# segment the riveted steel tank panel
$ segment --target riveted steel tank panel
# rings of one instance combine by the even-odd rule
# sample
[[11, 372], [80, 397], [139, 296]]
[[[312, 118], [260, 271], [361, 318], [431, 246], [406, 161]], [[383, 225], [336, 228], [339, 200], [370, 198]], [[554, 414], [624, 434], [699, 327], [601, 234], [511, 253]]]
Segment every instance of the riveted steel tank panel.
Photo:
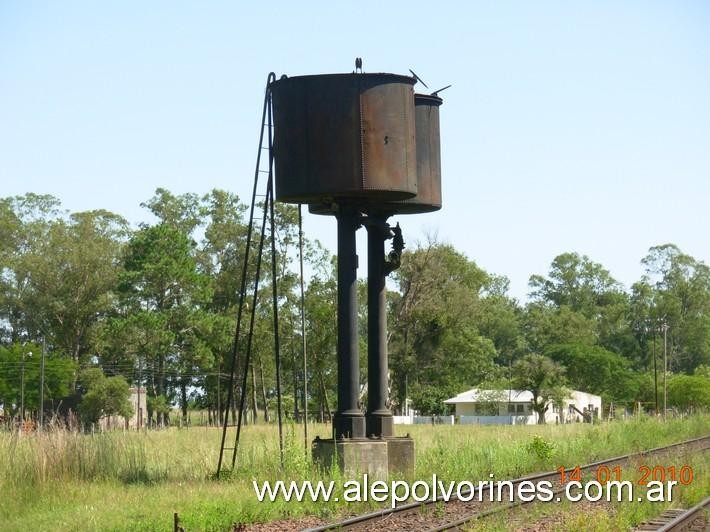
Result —
[[277, 200], [294, 203], [321, 203], [334, 201], [383, 202], [411, 198], [417, 193], [416, 154], [413, 78], [391, 74], [332, 74], [283, 78], [271, 84], [274, 114], [274, 151]]
[[[442, 204], [441, 181], [441, 162], [439, 108], [443, 101], [439, 96], [415, 94], [416, 145], [417, 173], [418, 192], [414, 198], [400, 201], [372, 202], [362, 206], [363, 210], [373, 214], [393, 215], [398, 214], [414, 214], [432, 212], [440, 209]], [[326, 203], [309, 205], [309, 212], [316, 214], [334, 214], [331, 204]]]

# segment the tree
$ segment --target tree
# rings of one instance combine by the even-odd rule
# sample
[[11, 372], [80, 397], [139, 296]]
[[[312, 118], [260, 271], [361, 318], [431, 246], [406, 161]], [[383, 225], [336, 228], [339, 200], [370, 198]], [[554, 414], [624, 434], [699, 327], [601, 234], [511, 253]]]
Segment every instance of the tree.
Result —
[[193, 193], [189, 193], [176, 196], [166, 189], [161, 188], [157, 188], [153, 197], [140, 206], [146, 208], [164, 224], [174, 228], [186, 235], [190, 235], [201, 223], [202, 218], [205, 213], [204, 209], [200, 202], [200, 197]]
[[16, 261], [20, 251], [22, 221], [15, 211], [12, 200], [3, 197], [0, 201], [0, 341], [15, 342], [20, 340], [20, 329], [19, 325], [21, 312], [17, 304], [19, 300], [19, 294], [22, 290], [23, 280], [18, 277], [16, 271]]
[[533, 334], [530, 340], [532, 349], [540, 351], [553, 344], [574, 342], [575, 343], [598, 344], [609, 350], [629, 356], [639, 347], [629, 322], [629, 299], [622, 287], [601, 264], [593, 262], [589, 257], [575, 253], [562, 253], [553, 260], [547, 277], [536, 275], [531, 276], [529, 283], [531, 290], [531, 302], [528, 307], [528, 331]]
[[28, 289], [24, 298], [32, 327], [47, 337], [47, 341], [79, 363], [82, 357], [90, 350], [89, 341], [91, 328], [112, 310], [115, 299], [114, 292], [120, 272], [120, 257], [122, 241], [127, 234], [127, 222], [122, 218], [105, 210], [71, 214], [68, 223], [60, 219], [50, 224], [45, 240], [37, 244], [34, 250], [25, 256], [24, 262], [28, 281]]
[[567, 306], [563, 306], [559, 308], [554, 308], [538, 303], [529, 303], [523, 315], [523, 328], [529, 349], [533, 352], [543, 352], [550, 346], [563, 343], [571, 343], [587, 345], [593, 345], [597, 343], [596, 323], [593, 319], [589, 318]]
[[600, 308], [613, 303], [622, 292], [621, 286], [602, 265], [592, 261], [585, 255], [580, 256], [576, 253], [563, 253], [553, 259], [548, 278], [538, 275], [531, 276], [529, 283], [531, 290], [531, 298], [535, 301], [545, 302], [558, 308], [565, 306], [576, 312], [580, 312], [588, 318], [598, 315]]
[[[499, 354], [493, 341], [482, 334], [480, 329], [485, 329], [489, 335], [494, 335], [495, 325], [491, 319], [486, 319], [486, 309], [494, 306], [492, 299], [504, 297], [505, 279], [487, 274], [472, 261], [449, 245], [430, 239], [427, 243], [403, 254], [400, 268], [392, 274], [399, 290], [389, 294], [389, 340], [390, 364], [394, 377], [395, 396], [399, 405], [404, 405], [406, 395], [416, 396], [419, 392], [430, 397], [426, 387], [449, 385], [466, 388], [474, 383], [491, 378], [496, 370], [494, 360]], [[509, 330], [497, 336], [501, 347], [516, 343]], [[500, 323], [506, 323], [507, 315]]]
[[83, 392], [78, 411], [85, 426], [95, 425], [102, 417], [115, 415], [127, 418], [133, 414], [133, 408], [129, 400], [130, 391], [129, 386], [125, 379], [121, 376], [107, 377], [100, 368], [90, 368], [82, 372], [80, 379]]
[[[24, 374], [24, 402], [26, 411], [37, 411], [40, 407], [40, 363], [42, 347], [32, 343], [24, 344], [14, 343], [7, 346], [0, 346], [0, 405], [5, 413], [10, 416], [18, 415], [21, 401], [21, 382]], [[75, 377], [76, 365], [67, 357], [50, 353], [46, 355], [44, 380], [45, 392], [45, 404], [54, 402], [64, 397], [68, 394]]]
[[641, 281], [653, 289], [650, 315], [656, 323], [662, 318], [668, 324], [669, 366], [674, 371], [680, 371], [690, 374], [701, 364], [710, 364], [710, 268], [702, 262], [684, 253], [672, 243], [650, 248], [648, 255], [641, 262], [646, 268], [646, 274]]
[[[525, 353], [528, 346], [524, 334], [523, 320], [524, 314], [517, 302], [503, 294], [493, 293], [484, 297], [481, 302], [483, 307], [478, 327], [482, 336], [492, 341], [496, 351], [496, 363], [506, 367], [510, 366], [514, 360]], [[506, 285], [504, 292], [508, 290]]]
[[627, 359], [600, 346], [568, 343], [551, 346], [545, 351], [545, 355], [559, 363], [566, 368], [566, 376], [570, 386], [578, 390], [601, 395], [605, 401], [616, 401], [627, 402], [638, 400], [639, 384], [635, 374], [630, 370], [630, 364]]
[[411, 399], [412, 407], [418, 411], [423, 415], [442, 415], [447, 414], [450, 410], [450, 406], [444, 403], [445, 400], [461, 392], [460, 388], [453, 386], [435, 386], [424, 384], [416, 388], [412, 393]]
[[210, 306], [213, 311], [221, 313], [232, 310], [237, 305], [242, 274], [242, 268], [248, 227], [243, 219], [247, 206], [241, 203], [238, 196], [219, 190], [214, 190], [202, 198], [203, 205], [202, 210], [208, 219], [201, 248], [198, 252], [197, 258], [201, 271], [209, 277], [211, 286], [212, 300]]
[[331, 392], [336, 389], [337, 381], [336, 358], [335, 354], [337, 341], [337, 285], [333, 272], [325, 279], [317, 277], [311, 279], [305, 294], [305, 306], [307, 343], [310, 372], [310, 392], [316, 402], [321, 420], [331, 419], [332, 413], [332, 408], [335, 404], [335, 395]]
[[[230, 373], [232, 345], [234, 334], [234, 320], [237, 314], [241, 285], [244, 280], [248, 294], [242, 321], [238, 351], [240, 367], [244, 359], [240, 356], [246, 351], [246, 337], [251, 313], [255, 312], [251, 362], [247, 381], [251, 410], [257, 415], [260, 401], [265, 417], [268, 421], [270, 398], [276, 393], [272, 384], [275, 380], [271, 270], [274, 261], [278, 283], [279, 317], [282, 359], [282, 376], [287, 383], [293, 375], [293, 397], [298, 398], [299, 373], [302, 369], [295, 356], [300, 349], [300, 327], [295, 326], [301, 318], [296, 294], [297, 280], [290, 267], [297, 238], [297, 211], [295, 207], [281, 204], [275, 205], [276, 256], [272, 258], [270, 234], [265, 235], [256, 308], [252, 308], [252, 291], [256, 273], [258, 232], [259, 224], [255, 224], [256, 232], [252, 234], [251, 250], [246, 271], [246, 280], [242, 278], [248, 226], [244, 218], [247, 207], [235, 195], [219, 190], [214, 190], [202, 198], [202, 211], [207, 217], [205, 235], [197, 255], [201, 272], [208, 276], [213, 295], [206, 308], [221, 321], [229, 324], [229, 334], [220, 336], [210, 344], [219, 372]], [[206, 379], [209, 401], [214, 411], [221, 411], [228, 391], [226, 383], [217, 377]], [[318, 246], [305, 240], [306, 264]], [[237, 387], [235, 397], [239, 396], [242, 380], [241, 367], [237, 369]], [[298, 409], [298, 401], [294, 401], [294, 410]], [[264, 205], [257, 205], [256, 209], [261, 210]]]
[[537, 414], [538, 424], [545, 424], [545, 413], [550, 402], [560, 403], [566, 395], [564, 376], [565, 371], [563, 367], [546, 356], [534, 354], [529, 354], [514, 363], [513, 370], [513, 384], [517, 389], [529, 391], [533, 394], [532, 408]]
[[[191, 382], [193, 372], [198, 368], [204, 369], [211, 366], [212, 360], [205, 338], [210, 333], [209, 319], [203, 309], [210, 296], [207, 278], [197, 270], [197, 264], [193, 254], [195, 243], [178, 228], [163, 223], [153, 226], [145, 226], [135, 233], [128, 244], [119, 288], [122, 296], [123, 314], [136, 331], [137, 338], [149, 340], [143, 348], [148, 357], [147, 364], [152, 383], [150, 395], [167, 397], [170, 372], [176, 372], [180, 376], [173, 381], [180, 391], [184, 416], [187, 408], [187, 389]], [[163, 413], [158, 412], [158, 423], [162, 424], [165, 420]]]
[[701, 376], [679, 375], [673, 375], [668, 382], [668, 401], [670, 405], [686, 411], [692, 408], [699, 409], [706, 409], [710, 408], [710, 379]]
[[0, 204], [0, 231], [6, 239], [0, 252], [0, 314], [6, 327], [5, 338], [11, 342], [46, 340], [54, 352], [63, 352], [77, 364], [91, 349], [92, 328], [112, 310], [115, 299], [113, 292], [120, 269], [121, 247], [128, 233], [127, 224], [123, 218], [104, 210], [75, 213], [67, 216], [59, 211], [59, 201], [52, 196], [28, 195], [2, 200]]

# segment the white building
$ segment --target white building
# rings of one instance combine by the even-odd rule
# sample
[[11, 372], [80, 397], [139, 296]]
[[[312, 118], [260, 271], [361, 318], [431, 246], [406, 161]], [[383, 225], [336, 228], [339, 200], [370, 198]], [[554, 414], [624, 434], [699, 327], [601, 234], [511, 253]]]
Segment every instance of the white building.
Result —
[[[473, 388], [443, 402], [455, 406], [455, 412], [460, 424], [537, 424], [537, 415], [532, 409], [533, 394], [529, 391], [509, 390], [484, 390]], [[545, 423], [566, 423], [588, 421], [598, 418], [601, 411], [601, 397], [579, 391], [571, 391], [569, 397], [564, 400], [564, 407], [560, 410], [555, 404], [548, 404], [545, 416]]]

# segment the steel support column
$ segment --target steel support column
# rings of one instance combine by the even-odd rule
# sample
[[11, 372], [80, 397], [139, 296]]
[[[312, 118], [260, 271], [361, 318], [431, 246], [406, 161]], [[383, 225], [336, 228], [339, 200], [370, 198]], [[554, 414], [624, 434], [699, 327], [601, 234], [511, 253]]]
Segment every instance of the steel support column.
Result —
[[390, 437], [394, 435], [392, 411], [388, 408], [388, 367], [386, 289], [385, 250], [385, 241], [389, 236], [389, 229], [384, 218], [375, 220], [367, 226], [368, 238], [368, 406], [366, 416], [366, 434], [371, 437]]
[[365, 438], [365, 419], [359, 407], [359, 383], [360, 377], [358, 339], [357, 271], [356, 232], [360, 224], [359, 215], [355, 210], [346, 206], [341, 208], [337, 216], [338, 238], [338, 265], [337, 269], [338, 279], [338, 339], [337, 343], [338, 369], [338, 409], [334, 417], [334, 438]]

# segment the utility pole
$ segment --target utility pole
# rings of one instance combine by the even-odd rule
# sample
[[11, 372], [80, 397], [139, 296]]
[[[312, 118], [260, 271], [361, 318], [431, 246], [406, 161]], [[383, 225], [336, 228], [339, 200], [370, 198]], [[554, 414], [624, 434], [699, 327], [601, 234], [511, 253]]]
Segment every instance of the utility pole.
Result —
[[[22, 430], [22, 424], [25, 420], [25, 406], [24, 401], [25, 379], [25, 361], [26, 355], [23, 349], [22, 355], [21, 372], [20, 409], [21, 425], [20, 430]], [[31, 352], [29, 354], [31, 357]]]
[[141, 396], [142, 374], [142, 364], [140, 358], [138, 358], [138, 378], [137, 397], [136, 418], [136, 425], [137, 431], [140, 431], [142, 424], [142, 419]]
[[39, 430], [41, 431], [43, 427], [44, 419], [44, 388], [45, 368], [46, 346], [46, 340], [44, 337], [43, 340], [40, 367], [40, 389], [39, 412]]
[[408, 416], [409, 418], [410, 412], [409, 406], [408, 389], [408, 373], [405, 373], [404, 386], [404, 415]]
[[217, 380], [216, 385], [216, 396], [217, 418], [217, 425], [220, 426], [222, 425], [222, 417], [221, 394], [221, 389], [220, 385], [222, 377], [221, 372], [222, 366], [221, 357], [218, 366]]
[[[303, 369], [303, 399], [304, 421], [304, 448], [307, 456], [309, 453], [308, 430], [308, 389], [307, 356], [307, 344], [305, 326], [305, 307], [304, 288], [303, 243], [302, 214], [302, 207], [299, 203], [298, 210], [299, 244], [300, 289], [300, 308]], [[297, 403], [297, 397], [294, 397], [294, 402]]]
[[662, 323], [663, 332], [664, 336], [664, 342], [663, 375], [663, 417], [665, 421], [667, 414], [667, 368], [668, 370], [667, 361], [667, 335], [668, 325], [664, 316]]
[[654, 325], [652, 326], [653, 336], [653, 357], [654, 379], [654, 387], [655, 409], [655, 415], [658, 416], [659, 412], [658, 392], [657, 373], [657, 366], [656, 343], [656, 326]]

